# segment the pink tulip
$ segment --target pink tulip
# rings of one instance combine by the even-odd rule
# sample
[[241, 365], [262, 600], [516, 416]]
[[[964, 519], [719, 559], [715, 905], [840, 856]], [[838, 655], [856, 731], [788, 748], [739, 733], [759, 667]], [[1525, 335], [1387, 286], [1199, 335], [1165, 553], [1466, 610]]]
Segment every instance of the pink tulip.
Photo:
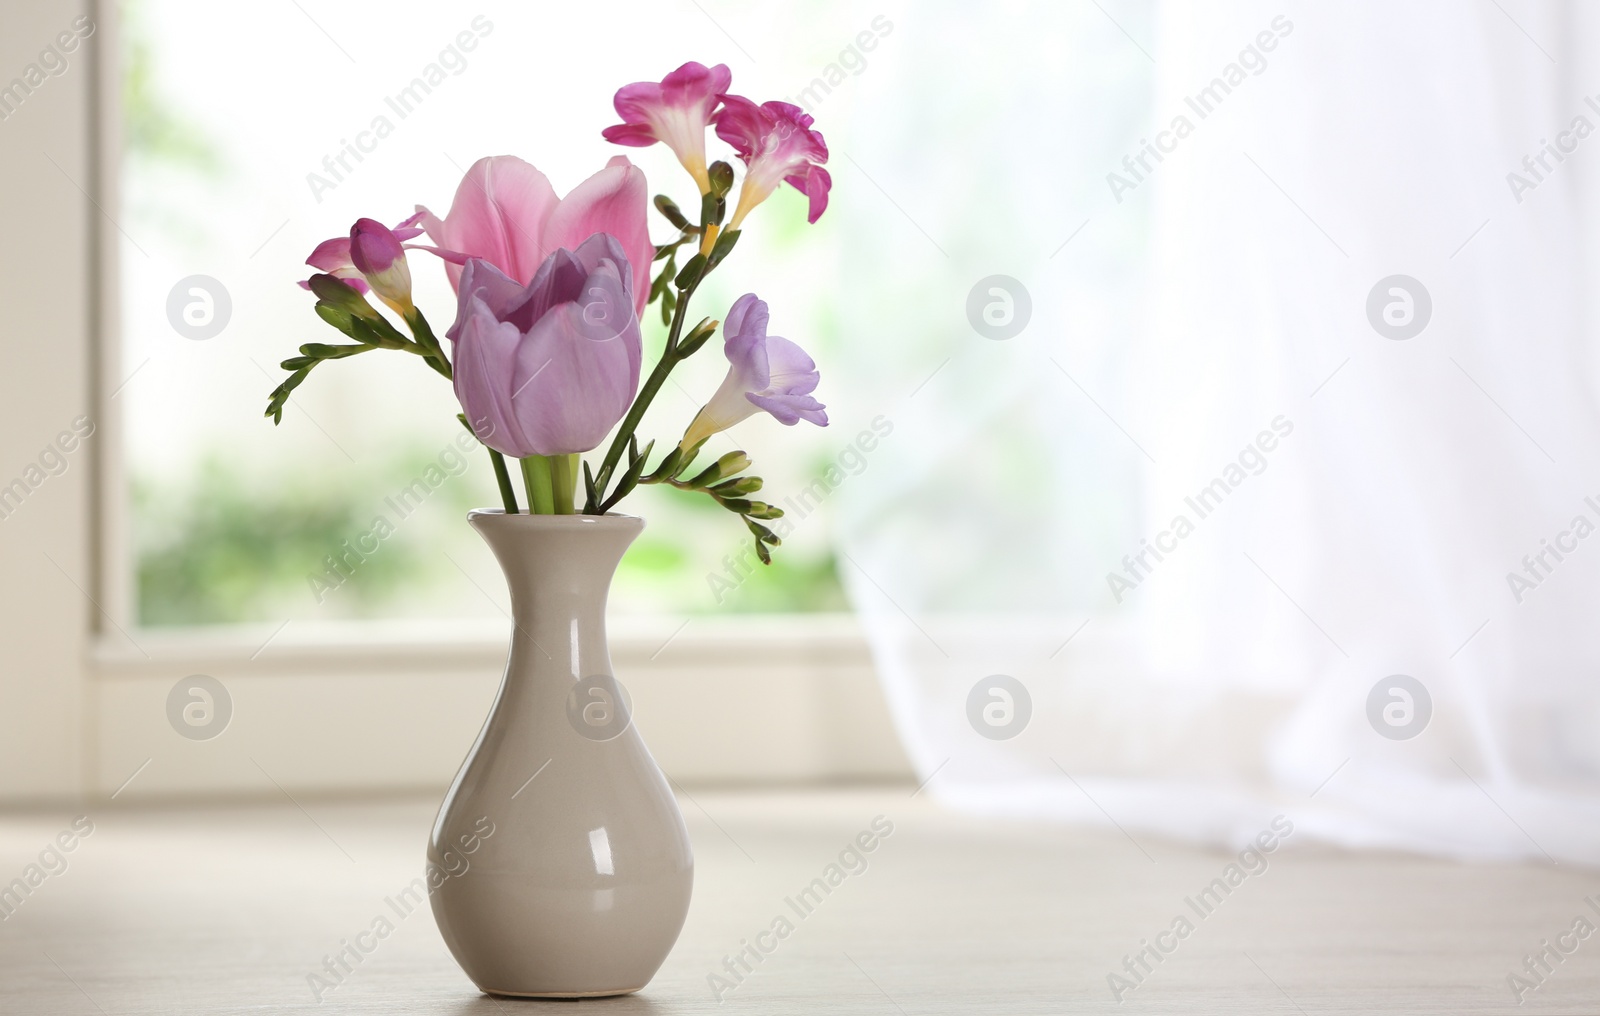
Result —
[[454, 385], [457, 397], [481, 442], [513, 457], [572, 454], [595, 448], [628, 410], [638, 386], [642, 355], [640, 328], [634, 305], [633, 275], [627, 254], [614, 236], [598, 232], [571, 250], [558, 248], [543, 261], [525, 286], [485, 259], [471, 258], [461, 272], [456, 322], [446, 334], [453, 340]]
[[731, 366], [718, 390], [694, 418], [680, 445], [687, 449], [763, 410], [785, 425], [790, 427], [803, 419], [820, 427], [829, 424], [824, 405], [812, 396], [821, 378], [813, 360], [795, 343], [783, 337], [768, 336], [769, 306], [752, 293], [740, 297], [732, 306], [724, 324], [725, 354]]
[[[637, 315], [643, 311], [650, 287], [649, 273], [654, 254], [647, 227], [647, 189], [644, 174], [621, 155], [611, 159], [606, 167], [576, 186], [565, 198], [558, 198], [546, 176], [527, 162], [512, 156], [486, 157], [474, 163], [458, 187], [450, 211], [442, 220], [421, 205], [417, 213], [429, 236], [447, 253], [483, 259], [520, 285], [527, 285], [547, 259], [559, 249], [574, 250], [595, 233], [606, 233], [617, 239], [633, 274], [630, 289]], [[463, 268], [457, 263], [445, 264], [451, 282], [459, 291]]]
[[728, 228], [737, 231], [744, 217], [786, 181], [809, 197], [808, 222], [815, 223], [826, 208], [832, 178], [820, 164], [827, 161], [828, 151], [821, 133], [810, 129], [814, 119], [795, 105], [775, 100], [758, 105], [741, 96], [723, 95], [724, 107], [714, 116], [718, 136], [733, 147], [748, 166], [738, 202]]
[[703, 195], [710, 190], [705, 151], [705, 131], [722, 96], [731, 84], [731, 72], [725, 64], [710, 67], [691, 61], [667, 75], [661, 82], [636, 82], [619, 89], [614, 98], [615, 110], [625, 123], [603, 129], [605, 140], [626, 146], [643, 147], [659, 142], [665, 143], [694, 178]]

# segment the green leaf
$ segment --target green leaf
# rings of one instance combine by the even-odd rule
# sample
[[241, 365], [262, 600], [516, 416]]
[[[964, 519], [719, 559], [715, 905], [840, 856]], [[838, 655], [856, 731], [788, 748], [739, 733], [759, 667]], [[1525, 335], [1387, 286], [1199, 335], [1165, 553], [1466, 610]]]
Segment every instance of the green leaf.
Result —
[[598, 508], [599, 496], [594, 477], [588, 462], [584, 460], [583, 468], [586, 496], [585, 513], [592, 514], [596, 512]]
[[655, 442], [651, 440], [646, 446], [642, 454], [633, 457], [628, 468], [619, 480], [616, 489], [600, 508], [602, 512], [609, 510], [638, 485], [645, 464]]

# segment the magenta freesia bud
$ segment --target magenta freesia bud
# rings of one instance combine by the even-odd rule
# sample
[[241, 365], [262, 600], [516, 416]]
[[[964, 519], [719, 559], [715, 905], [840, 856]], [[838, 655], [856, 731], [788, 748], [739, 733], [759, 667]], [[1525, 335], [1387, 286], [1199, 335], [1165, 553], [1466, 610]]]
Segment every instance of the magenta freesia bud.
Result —
[[681, 443], [686, 449], [762, 410], [790, 427], [802, 419], [822, 427], [829, 423], [824, 406], [812, 396], [821, 378], [813, 360], [796, 344], [785, 338], [766, 335], [769, 321], [768, 305], [751, 292], [737, 299], [724, 322], [724, 351], [731, 366], [718, 390], [694, 418]]
[[597, 232], [572, 249], [558, 248], [543, 261], [525, 286], [485, 259], [471, 258], [462, 270], [458, 294], [458, 317], [446, 335], [454, 342], [454, 384], [457, 397], [481, 442], [509, 456], [573, 454], [594, 449], [629, 408], [639, 383], [642, 349], [630, 260], [616, 236]]
[[715, 116], [717, 135], [737, 151], [747, 168], [738, 203], [727, 228], [737, 230], [747, 214], [786, 181], [809, 197], [808, 222], [815, 223], [826, 208], [832, 178], [820, 165], [828, 160], [828, 151], [821, 133], [810, 129], [814, 119], [796, 105], [775, 100], [760, 105], [737, 95], [723, 95], [724, 106]]
[[[341, 279], [359, 292], [365, 293], [369, 288], [362, 269], [356, 266], [352, 247], [355, 236], [365, 222], [391, 237], [396, 246], [419, 235], [424, 231], [415, 224], [421, 217], [420, 212], [400, 222], [391, 230], [372, 219], [362, 218], [353, 225], [349, 235], [336, 237], [320, 242], [305, 262], [324, 274], [329, 274]], [[307, 280], [298, 283], [303, 288], [310, 289]], [[409, 297], [409, 275], [407, 275], [406, 293]]]
[[479, 159], [469, 170], [456, 191], [450, 211], [443, 219], [418, 205], [418, 217], [449, 263], [445, 266], [452, 285], [459, 289], [466, 257], [483, 259], [520, 285], [526, 285], [551, 254], [562, 247], [572, 252], [596, 232], [610, 234], [620, 245], [633, 274], [630, 282], [636, 314], [643, 311], [650, 284], [649, 273], [654, 254], [647, 228], [648, 195], [644, 173], [620, 155], [560, 199], [543, 173], [518, 157], [504, 156]]
[[349, 239], [351, 264], [361, 274], [379, 298], [403, 315], [410, 313], [413, 308], [411, 300], [411, 279], [403, 245], [395, 232], [370, 218], [361, 218], [353, 225]]
[[605, 128], [602, 133], [606, 140], [626, 146], [643, 147], [659, 142], [665, 143], [694, 178], [703, 195], [710, 190], [705, 151], [705, 131], [723, 95], [731, 85], [731, 72], [725, 64], [708, 67], [692, 60], [670, 73], [660, 82], [636, 82], [619, 89], [614, 98], [614, 107], [624, 123]]

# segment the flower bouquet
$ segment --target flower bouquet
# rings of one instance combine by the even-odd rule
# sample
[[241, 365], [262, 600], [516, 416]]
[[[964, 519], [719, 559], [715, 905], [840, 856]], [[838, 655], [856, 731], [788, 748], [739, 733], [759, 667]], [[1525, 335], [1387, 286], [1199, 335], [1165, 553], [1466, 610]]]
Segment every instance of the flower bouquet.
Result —
[[[315, 313], [352, 341], [338, 344], [309, 343], [280, 365], [291, 375], [271, 393], [266, 414], [278, 423], [289, 396], [319, 364], [384, 348], [410, 352], [454, 385], [463, 423], [488, 449], [506, 513], [520, 511], [508, 457], [518, 460], [528, 513], [605, 515], [642, 482], [702, 493], [745, 520], [763, 563], [782, 540], [761, 522], [781, 518], [782, 510], [749, 497], [763, 486], [743, 452], [730, 452], [696, 472], [689, 472], [708, 438], [763, 410], [785, 424], [827, 424], [826, 408], [812, 396], [820, 379], [812, 359], [792, 340], [768, 335], [769, 307], [752, 292], [737, 299], [721, 322], [707, 317], [685, 330], [696, 289], [733, 252], [747, 216], [786, 181], [807, 195], [813, 224], [825, 210], [831, 184], [824, 141], [801, 108], [782, 102], [756, 103], [728, 92], [730, 71], [690, 62], [658, 82], [635, 83], [616, 92], [615, 107], [625, 122], [603, 130], [606, 140], [630, 147], [666, 143], [699, 187], [699, 216], [693, 223], [667, 194], [656, 195], [653, 205], [677, 234], [660, 246], [649, 239], [645, 174], [621, 155], [560, 199], [542, 172], [515, 156], [483, 157], [469, 169], [443, 219], [422, 206], [392, 228], [367, 217], [315, 248], [307, 263], [321, 272], [300, 284], [316, 295]], [[729, 371], [675, 447], [651, 462], [654, 440], [640, 448], [636, 429], [672, 370], [707, 344], [721, 324]], [[439, 256], [458, 297], [447, 352], [412, 297], [408, 248]], [[664, 350], [641, 387], [642, 322], [653, 303], [667, 332]], [[730, 217], [726, 214], [736, 172], [726, 160], [707, 164], [705, 135], [710, 125], [747, 167]], [[409, 337], [368, 300], [371, 294], [398, 316]], [[597, 465], [581, 459], [612, 437]], [[432, 245], [411, 242], [426, 233]]]
[[[730, 70], [690, 62], [660, 80], [626, 85], [614, 97], [621, 122], [601, 132], [615, 145], [669, 145], [699, 190], [693, 219], [664, 193], [652, 202], [673, 233], [664, 244], [651, 241], [645, 174], [620, 155], [561, 198], [541, 171], [513, 156], [483, 158], [468, 169], [444, 218], [422, 207], [392, 227], [369, 217], [315, 248], [307, 262], [318, 272], [300, 284], [316, 296], [315, 312], [348, 341], [307, 344], [281, 365], [290, 376], [271, 393], [266, 414], [278, 423], [287, 400], [320, 364], [382, 349], [403, 351], [454, 385], [462, 422], [488, 450], [503, 507], [468, 514], [502, 566], [512, 595], [514, 630], [504, 678], [490, 714], [445, 799], [428, 844], [427, 887], [437, 924], [458, 962], [481, 989], [492, 994], [569, 997], [635, 992], [654, 975], [682, 928], [692, 884], [692, 853], [671, 789], [632, 725], [628, 699], [612, 673], [603, 625], [611, 574], [644, 522], [611, 511], [641, 484], [664, 484], [711, 499], [743, 521], [764, 564], [780, 541], [782, 510], [752, 497], [763, 487], [742, 450], [698, 462], [708, 438], [761, 411], [786, 424], [828, 424], [814, 362], [797, 344], [769, 333], [769, 306], [752, 292], [738, 298], [721, 318], [688, 323], [695, 291], [734, 251], [747, 217], [786, 181], [808, 196], [811, 223], [825, 211], [831, 184], [824, 141], [802, 109], [784, 102], [756, 103], [730, 92]], [[673, 447], [661, 454], [636, 434], [646, 411], [675, 368], [707, 345], [721, 327], [728, 373]], [[408, 250], [439, 258], [456, 294], [455, 314], [441, 341], [413, 298]], [[653, 304], [666, 331], [662, 352], [641, 384], [644, 323]], [[742, 181], [729, 161], [706, 162], [706, 132], [711, 126], [744, 165]]]

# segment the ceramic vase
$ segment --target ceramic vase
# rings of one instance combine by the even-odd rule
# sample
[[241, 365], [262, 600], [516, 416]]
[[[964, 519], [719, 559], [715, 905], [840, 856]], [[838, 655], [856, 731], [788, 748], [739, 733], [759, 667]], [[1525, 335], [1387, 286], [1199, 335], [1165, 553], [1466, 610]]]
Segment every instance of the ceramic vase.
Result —
[[642, 989], [664, 961], [683, 925], [691, 895], [693, 863], [689, 838], [673, 794], [632, 721], [630, 704], [613, 674], [606, 638], [605, 605], [614, 570], [645, 522], [629, 516], [528, 515], [481, 509], [467, 517], [497, 557], [509, 587], [514, 624], [505, 673], [487, 720], [444, 800], [428, 845], [427, 881], [435, 921], [456, 960], [479, 989], [495, 996], [578, 997], [626, 994]]

